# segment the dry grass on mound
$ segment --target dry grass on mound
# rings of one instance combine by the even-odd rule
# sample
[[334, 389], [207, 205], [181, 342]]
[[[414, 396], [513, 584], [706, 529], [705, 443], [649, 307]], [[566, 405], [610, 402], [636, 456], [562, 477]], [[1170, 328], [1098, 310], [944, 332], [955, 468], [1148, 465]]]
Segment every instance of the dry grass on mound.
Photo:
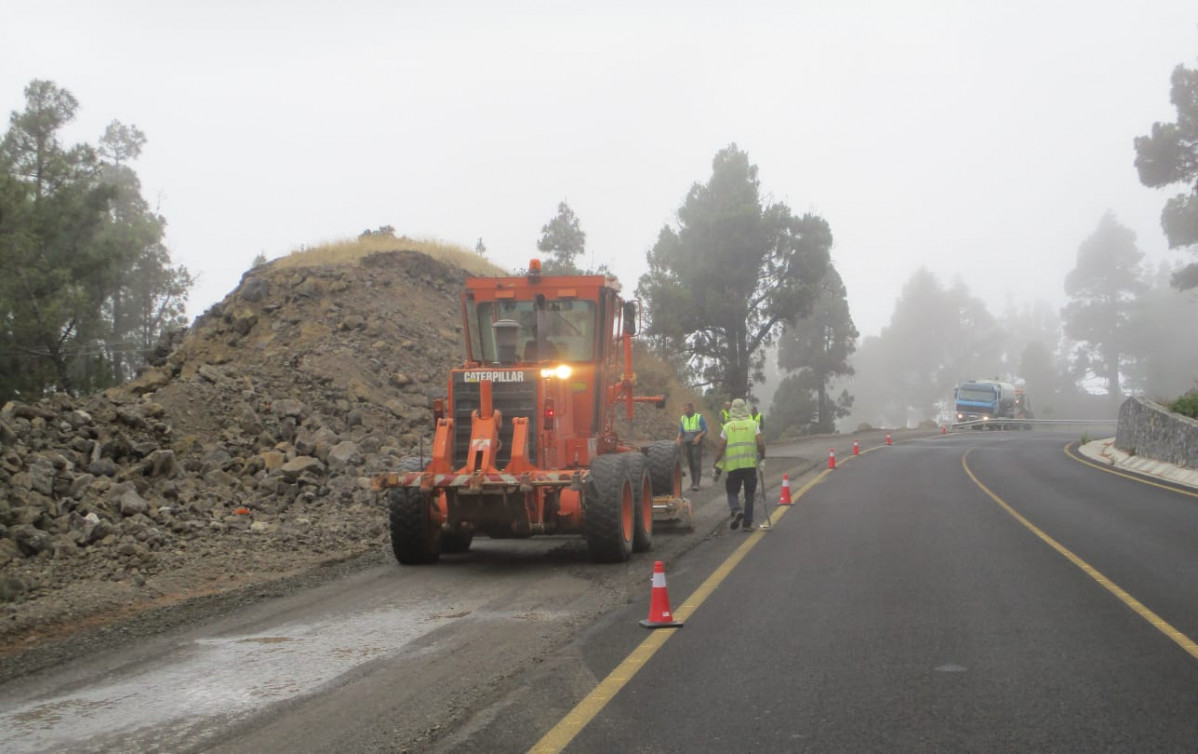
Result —
[[282, 268], [353, 264], [373, 253], [393, 251], [416, 251], [443, 262], [460, 268], [473, 275], [480, 276], [502, 276], [512, 274], [473, 251], [456, 245], [435, 240], [410, 238], [406, 237], [368, 236], [358, 238], [333, 241], [310, 247], [305, 247], [270, 262], [273, 267]]

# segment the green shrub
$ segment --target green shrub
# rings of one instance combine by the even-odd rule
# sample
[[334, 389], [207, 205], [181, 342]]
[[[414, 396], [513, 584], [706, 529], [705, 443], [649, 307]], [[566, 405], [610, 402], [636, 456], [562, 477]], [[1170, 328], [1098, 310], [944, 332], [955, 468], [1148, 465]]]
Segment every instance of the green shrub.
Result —
[[1198, 419], [1198, 390], [1194, 390], [1175, 400], [1170, 406], [1170, 410], [1188, 417]]

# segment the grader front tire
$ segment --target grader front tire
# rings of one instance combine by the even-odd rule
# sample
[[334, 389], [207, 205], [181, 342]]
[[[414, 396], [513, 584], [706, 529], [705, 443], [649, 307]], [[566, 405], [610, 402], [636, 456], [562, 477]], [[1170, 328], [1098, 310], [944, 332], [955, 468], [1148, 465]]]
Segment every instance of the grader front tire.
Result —
[[593, 457], [590, 470], [591, 482], [587, 496], [584, 525], [588, 546], [592, 559], [597, 562], [609, 563], [626, 562], [630, 557], [633, 545], [635, 511], [632, 484], [628, 476], [625, 464], [618, 453]]
[[422, 565], [435, 563], [440, 557], [440, 527], [433, 516], [431, 499], [412, 488], [392, 488], [389, 493], [390, 530], [393, 553], [401, 565]]

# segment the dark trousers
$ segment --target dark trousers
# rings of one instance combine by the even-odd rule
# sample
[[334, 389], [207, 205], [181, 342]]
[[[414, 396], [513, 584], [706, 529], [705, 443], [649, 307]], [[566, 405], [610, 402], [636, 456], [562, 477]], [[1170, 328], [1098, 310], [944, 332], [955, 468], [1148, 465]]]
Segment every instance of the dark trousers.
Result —
[[684, 441], [682, 446], [684, 456], [688, 465], [692, 486], [697, 487], [700, 482], [702, 471], [702, 444], [695, 444], [692, 442]]
[[[732, 512], [743, 508], [743, 524], [747, 526], [752, 523], [755, 493], [757, 485], [757, 471], [755, 467], [736, 469], [727, 473], [725, 485], [729, 507]], [[743, 506], [739, 502], [739, 493], [743, 484], [745, 499]]]

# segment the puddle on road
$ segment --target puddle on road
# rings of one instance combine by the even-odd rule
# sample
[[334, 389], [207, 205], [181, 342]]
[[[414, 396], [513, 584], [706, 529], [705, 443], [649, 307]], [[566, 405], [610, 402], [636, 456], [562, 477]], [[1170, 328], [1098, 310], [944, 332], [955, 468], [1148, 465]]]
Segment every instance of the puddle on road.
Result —
[[11, 753], [84, 748], [102, 738], [186, 722], [194, 735], [197, 719], [220, 716], [223, 722], [257, 712], [265, 705], [310, 692], [359, 665], [400, 651], [405, 645], [447, 623], [471, 614], [469, 610], [439, 615], [392, 609], [310, 624], [287, 626], [262, 634], [227, 636], [197, 640], [152, 668], [109, 683], [93, 684], [68, 694], [35, 700], [0, 712], [0, 751]]

